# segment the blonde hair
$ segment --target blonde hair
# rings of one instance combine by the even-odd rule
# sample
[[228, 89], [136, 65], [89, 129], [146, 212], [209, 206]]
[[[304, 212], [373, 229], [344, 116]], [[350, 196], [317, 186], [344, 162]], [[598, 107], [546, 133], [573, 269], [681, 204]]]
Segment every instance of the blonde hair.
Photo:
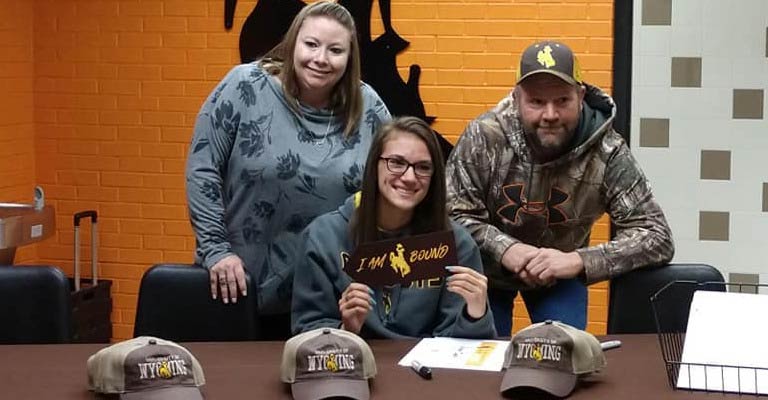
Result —
[[362, 115], [363, 101], [361, 91], [361, 80], [360, 53], [355, 24], [352, 15], [342, 6], [336, 3], [328, 1], [318, 1], [303, 8], [296, 16], [281, 42], [266, 54], [260, 62], [263, 68], [272, 75], [280, 75], [283, 87], [284, 96], [294, 111], [299, 112], [298, 102], [299, 88], [295, 73], [294, 62], [294, 55], [298, 34], [303, 24], [308, 18], [327, 17], [337, 22], [349, 31], [351, 37], [350, 42], [350, 52], [346, 70], [331, 92], [330, 107], [340, 115], [345, 123], [344, 133], [347, 137], [355, 131]]

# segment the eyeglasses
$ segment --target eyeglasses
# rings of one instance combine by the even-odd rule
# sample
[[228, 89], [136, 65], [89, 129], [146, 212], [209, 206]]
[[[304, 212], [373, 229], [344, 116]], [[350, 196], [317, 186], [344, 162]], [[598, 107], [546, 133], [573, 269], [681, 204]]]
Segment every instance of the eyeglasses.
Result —
[[432, 163], [424, 161], [425, 162], [410, 163], [400, 158], [384, 157], [379, 157], [380, 159], [385, 161], [387, 169], [394, 174], [401, 175], [405, 174], [409, 167], [413, 167], [413, 170], [416, 176], [427, 178], [433, 176], [434, 168]]

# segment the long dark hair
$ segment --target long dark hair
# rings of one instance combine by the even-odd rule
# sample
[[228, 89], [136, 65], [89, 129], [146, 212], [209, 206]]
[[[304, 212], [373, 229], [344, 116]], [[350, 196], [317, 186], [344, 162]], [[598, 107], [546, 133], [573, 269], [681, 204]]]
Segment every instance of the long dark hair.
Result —
[[284, 95], [291, 107], [298, 113], [298, 106], [299, 86], [296, 78], [294, 66], [294, 52], [299, 31], [306, 19], [314, 17], [327, 17], [337, 22], [349, 31], [351, 37], [349, 58], [346, 69], [340, 80], [333, 89], [330, 100], [330, 106], [342, 116], [345, 128], [343, 133], [348, 136], [356, 129], [362, 113], [363, 103], [361, 91], [361, 68], [360, 53], [356, 29], [353, 17], [346, 8], [336, 3], [328, 1], [318, 1], [304, 7], [297, 15], [280, 43], [267, 53], [261, 61], [262, 65], [269, 74], [279, 75], [283, 86]]
[[444, 159], [435, 132], [421, 119], [414, 117], [399, 117], [381, 126], [373, 141], [369, 152], [363, 177], [362, 184], [360, 203], [353, 215], [350, 225], [353, 241], [357, 244], [378, 240], [379, 236], [377, 221], [378, 200], [379, 196], [378, 171], [379, 158], [383, 152], [384, 144], [394, 136], [404, 133], [415, 135], [425, 143], [429, 152], [434, 170], [431, 178], [428, 192], [424, 199], [415, 207], [410, 226], [410, 234], [418, 234], [448, 229], [449, 225], [446, 207], [446, 191]]

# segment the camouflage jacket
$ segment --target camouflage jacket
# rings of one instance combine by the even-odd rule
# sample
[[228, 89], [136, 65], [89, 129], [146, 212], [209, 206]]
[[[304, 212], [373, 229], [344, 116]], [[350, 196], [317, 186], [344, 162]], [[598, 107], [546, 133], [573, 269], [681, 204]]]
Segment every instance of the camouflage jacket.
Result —
[[[448, 204], [451, 217], [467, 228], [480, 247], [486, 273], [492, 287], [500, 289], [516, 289], [524, 287], [516, 276], [502, 267], [500, 263], [504, 253], [512, 244], [521, 242], [540, 247], [555, 248], [565, 252], [577, 251], [582, 258], [585, 270], [582, 278], [588, 284], [608, 279], [639, 267], [668, 262], [673, 257], [674, 250], [671, 232], [661, 208], [654, 198], [647, 180], [622, 137], [612, 127], [616, 107], [609, 95], [588, 84], [584, 104], [603, 115], [587, 139], [556, 160], [541, 164], [534, 163], [518, 117], [518, 111], [511, 93], [494, 108], [471, 122], [463, 133], [449, 159], [447, 170]], [[607, 211], [616, 229], [613, 241], [589, 247], [592, 224]]]

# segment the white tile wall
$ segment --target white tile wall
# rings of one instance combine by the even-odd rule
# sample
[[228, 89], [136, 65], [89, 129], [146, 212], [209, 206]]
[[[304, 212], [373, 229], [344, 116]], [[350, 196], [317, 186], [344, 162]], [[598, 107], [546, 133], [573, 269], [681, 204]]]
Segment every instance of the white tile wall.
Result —
[[[632, 149], [650, 180], [655, 194], [664, 209], [674, 233], [676, 246], [675, 262], [704, 262], [718, 267], [726, 277], [729, 272], [759, 274], [761, 282], [768, 283], [768, 212], [762, 212], [762, 182], [768, 182], [768, 98], [764, 98], [764, 120], [732, 120], [732, 89], [763, 89], [768, 97], [768, 58], [765, 54], [768, 19], [768, 0], [673, 0], [672, 5], [672, 26], [641, 26], [640, 18], [635, 18], [633, 30], [633, 72], [631, 138]], [[671, 57], [702, 57], [702, 88], [669, 88]], [[701, 150], [731, 150], [731, 179], [727, 181], [703, 180], [699, 178]], [[639, 122], [640, 118], [666, 118], [670, 119], [669, 148], [639, 148]], [[699, 241], [699, 211], [724, 211], [730, 214], [729, 241]], [[643, 0], [634, 0], [634, 15], [640, 15]]]
[[733, 88], [733, 60], [729, 57], [707, 56], [706, 61], [702, 66], [702, 87], [718, 87]]
[[637, 84], [644, 86], [659, 86], [667, 88], [671, 85], [671, 62], [669, 56], [647, 56], [639, 59], [639, 65], [640, 64], [637, 76], [638, 80]]
[[[759, 161], [768, 157], [764, 149], [752, 147], [741, 147], [734, 150], [732, 154], [732, 168], [731, 172], [732, 178], [732, 182], [736, 183], [740, 193], [749, 200], [749, 204], [753, 204], [751, 211], [760, 211], [762, 208], [762, 182], [767, 182], [768, 168], [763, 168], [764, 163]], [[768, 213], [766, 213], [766, 217], [768, 220]]]
[[677, 56], [697, 57], [701, 57], [703, 46], [703, 36], [702, 27], [698, 25], [682, 26], [678, 27], [673, 25], [671, 35], [671, 40], [670, 47], [671, 53]]
[[[671, 98], [669, 88], [660, 87], [638, 86], [633, 86], [632, 93], [632, 108], [633, 106], [632, 118], [638, 117], [651, 118], [665, 118], [670, 114], [670, 110], [673, 102]], [[633, 75], [638, 73], [634, 70]]]
[[[733, 210], [734, 206], [731, 202], [737, 200], [726, 195], [736, 189], [733, 182], [718, 180], [704, 180], [696, 184], [692, 191], [690, 191], [688, 196], [681, 196], [693, 207], [699, 210], [708, 211], [719, 211], [724, 212]], [[741, 208], [740, 204], [737, 208]]]
[[[751, 57], [736, 57], [732, 58], [733, 88], [746, 89], [754, 89], [765, 88], [768, 81], [768, 58], [764, 58], [765, 62], [761, 63], [756, 61], [754, 55]], [[764, 38], [760, 48], [765, 49], [765, 36]], [[765, 27], [762, 32], [764, 37], [765, 35]]]
[[[694, 116], [688, 117], [674, 116], [670, 121], [670, 149], [687, 148], [695, 149], [696, 161], [698, 164], [699, 149], [726, 149], [730, 147], [733, 142], [730, 132], [730, 125], [727, 120], [721, 118], [701, 117]], [[690, 179], [698, 179], [698, 171], [697, 175]], [[668, 164], [664, 167], [669, 168]]]
[[[633, 52], [638, 55], [647, 56], [651, 55], [662, 56], [670, 56], [670, 27], [664, 26], [644, 26], [638, 28], [642, 35], [642, 39], [636, 41], [633, 45]], [[636, 37], [638, 33], [637, 25], [633, 31], [635, 31], [632, 37]], [[641, 15], [636, 12], [635, 15]]]
[[[768, 284], [768, 274], [761, 273], [759, 276], [759, 283], [762, 284]], [[768, 286], [766, 287], [761, 287], [763, 286], [759, 287], [758, 292], [761, 294], [768, 294]]]
[[[728, 88], [672, 88], [668, 91], [671, 98], [670, 111], [669, 115], [687, 118], [703, 117], [717, 119], [730, 119], [732, 115], [732, 90]], [[702, 65], [707, 64], [704, 59]]]
[[703, 9], [701, 0], [674, 0], [672, 3], [672, 23], [673, 27], [680, 27], [688, 25], [701, 26], [701, 22], [703, 17]]
[[665, 199], [669, 196], [667, 191], [665, 196], [655, 190], [656, 186], [654, 186], [654, 194], [658, 194], [661, 206], [664, 208], [669, 224], [675, 228], [675, 234], [674, 238], [676, 250], [675, 260], [677, 260], [680, 254], [693, 253], [684, 251], [680, 246], [684, 244], [690, 247], [699, 246], [699, 233], [698, 229], [699, 219], [699, 215], [698, 210], [691, 207], [685, 208], [675, 208], [667, 206], [674, 203]]

